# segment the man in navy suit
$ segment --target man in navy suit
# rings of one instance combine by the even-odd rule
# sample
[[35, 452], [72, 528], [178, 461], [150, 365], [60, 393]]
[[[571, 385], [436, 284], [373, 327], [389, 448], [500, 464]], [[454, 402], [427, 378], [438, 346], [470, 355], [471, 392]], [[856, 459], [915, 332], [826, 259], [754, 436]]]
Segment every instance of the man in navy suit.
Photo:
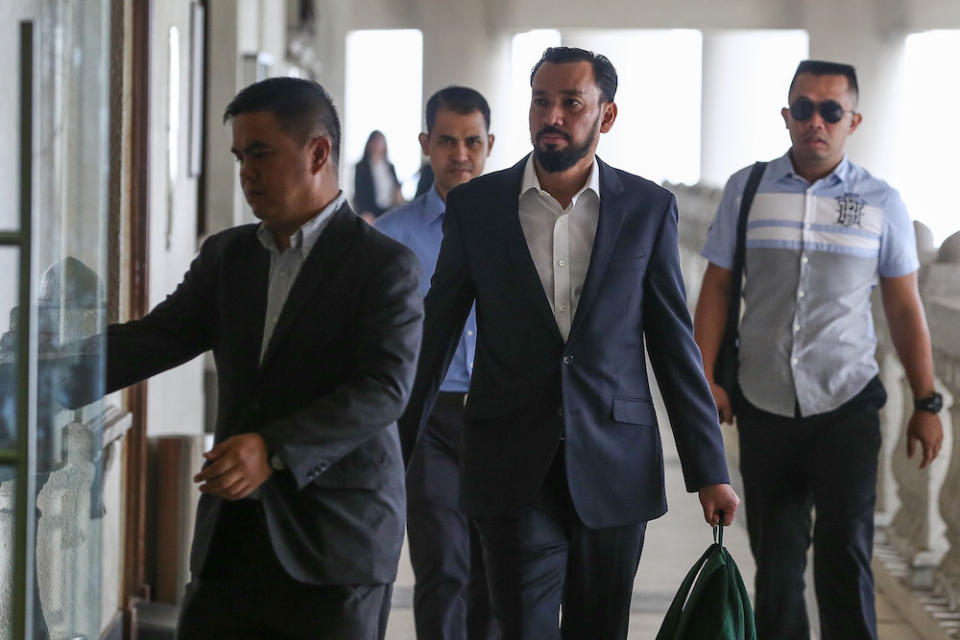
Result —
[[404, 447], [410, 447], [429, 413], [473, 303], [477, 305], [478, 337], [473, 374], [464, 416], [461, 495], [462, 506], [477, 526], [484, 551], [494, 611], [505, 638], [626, 638], [633, 584], [647, 521], [666, 512], [660, 439], [646, 373], [644, 350], [645, 339], [676, 439], [688, 491], [698, 491], [707, 523], [731, 522], [740, 500], [730, 488], [716, 409], [704, 375], [687, 308], [677, 250], [677, 210], [673, 195], [652, 183], [608, 166], [594, 157], [599, 134], [609, 132], [617, 116], [615, 70], [608, 59], [582, 49], [549, 48], [531, 73], [532, 99], [529, 114], [533, 153], [509, 169], [477, 178], [448, 193], [443, 242], [425, 307], [424, 340], [412, 397], [400, 425]]

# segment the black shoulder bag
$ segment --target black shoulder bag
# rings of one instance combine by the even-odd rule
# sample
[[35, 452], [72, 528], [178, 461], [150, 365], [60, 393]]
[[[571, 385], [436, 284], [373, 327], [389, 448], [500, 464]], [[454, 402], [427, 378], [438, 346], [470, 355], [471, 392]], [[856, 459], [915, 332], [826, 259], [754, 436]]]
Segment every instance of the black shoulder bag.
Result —
[[745, 263], [745, 253], [746, 231], [749, 212], [761, 178], [768, 162], [757, 162], [753, 166], [742, 196], [737, 228], [737, 238], [725, 329], [714, 365], [714, 381], [726, 391], [735, 413], [740, 395], [738, 380], [739, 350], [739, 329], [742, 282]]

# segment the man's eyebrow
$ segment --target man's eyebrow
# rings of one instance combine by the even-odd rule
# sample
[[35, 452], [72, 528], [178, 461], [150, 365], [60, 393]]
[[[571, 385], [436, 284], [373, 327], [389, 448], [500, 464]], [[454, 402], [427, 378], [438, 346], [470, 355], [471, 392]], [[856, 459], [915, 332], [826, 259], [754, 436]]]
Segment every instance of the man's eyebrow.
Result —
[[[578, 89], [562, 89], [557, 92], [563, 95], [580, 96], [587, 94], [584, 90]], [[547, 91], [542, 89], [533, 89], [533, 95], [543, 95], [547, 93]]]
[[266, 143], [259, 141], [255, 141], [240, 150], [236, 148], [231, 146], [230, 151], [234, 154], [246, 153], [257, 150], [262, 149], [268, 148], [268, 145]]

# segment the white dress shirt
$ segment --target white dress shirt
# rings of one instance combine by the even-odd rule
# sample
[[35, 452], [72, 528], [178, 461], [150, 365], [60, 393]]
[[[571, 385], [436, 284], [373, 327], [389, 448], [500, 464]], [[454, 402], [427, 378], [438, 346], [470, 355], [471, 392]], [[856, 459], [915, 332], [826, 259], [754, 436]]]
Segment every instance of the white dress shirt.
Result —
[[564, 210], [554, 198], [541, 188], [535, 171], [532, 153], [526, 163], [519, 200], [519, 217], [527, 245], [564, 340], [568, 338], [589, 265], [598, 223], [600, 203], [599, 182], [599, 168], [595, 158], [584, 185], [573, 197], [570, 204]]
[[273, 233], [261, 223], [257, 231], [258, 240], [270, 252], [270, 261], [266, 312], [260, 357], [262, 361], [285, 303], [306, 259], [335, 212], [342, 206], [346, 199], [341, 191], [336, 198], [315, 216], [308, 221], [290, 237], [288, 249], [281, 251], [278, 247]]
[[390, 208], [394, 201], [395, 182], [394, 175], [385, 159], [375, 160], [370, 162], [370, 166], [374, 189], [375, 202], [379, 208], [385, 209]]

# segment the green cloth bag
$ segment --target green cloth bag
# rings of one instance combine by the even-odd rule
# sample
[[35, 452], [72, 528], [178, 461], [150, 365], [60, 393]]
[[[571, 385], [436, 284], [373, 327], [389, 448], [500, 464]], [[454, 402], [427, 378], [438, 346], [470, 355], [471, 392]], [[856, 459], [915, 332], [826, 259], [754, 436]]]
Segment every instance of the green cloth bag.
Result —
[[734, 561], [723, 545], [723, 527], [714, 527], [714, 541], [690, 570], [681, 585], [664, 619], [656, 640], [756, 640], [756, 631], [752, 607], [741, 576]]

